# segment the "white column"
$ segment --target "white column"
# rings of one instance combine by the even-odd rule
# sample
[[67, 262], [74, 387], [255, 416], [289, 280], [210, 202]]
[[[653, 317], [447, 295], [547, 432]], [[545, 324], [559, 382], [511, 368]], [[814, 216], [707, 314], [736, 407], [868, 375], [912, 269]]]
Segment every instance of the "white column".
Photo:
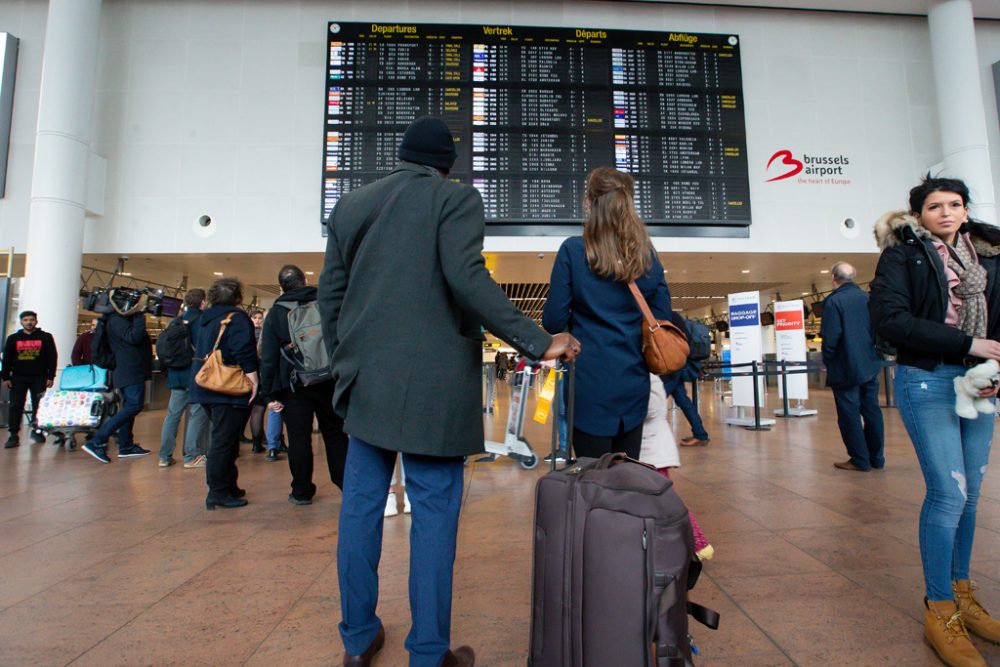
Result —
[[970, 188], [973, 205], [972, 215], [982, 221], [997, 224], [997, 209], [991, 169], [985, 109], [982, 88], [982, 73], [977, 54], [974, 20], [971, 0], [933, 0], [928, 13], [932, 56], [945, 170], [947, 176], [963, 179]]
[[46, 27], [28, 229], [26, 278], [19, 303], [20, 309], [37, 311], [41, 327], [54, 335], [60, 357], [60, 367], [67, 365], [75, 338], [82, 257], [88, 156], [90, 144], [99, 39], [101, 0], [50, 0]]

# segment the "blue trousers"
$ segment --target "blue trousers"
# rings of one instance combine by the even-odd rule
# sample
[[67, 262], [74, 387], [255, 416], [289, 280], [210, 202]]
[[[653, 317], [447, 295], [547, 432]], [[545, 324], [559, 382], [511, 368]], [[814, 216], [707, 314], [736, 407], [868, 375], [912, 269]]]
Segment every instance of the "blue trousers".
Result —
[[[450, 645], [452, 582], [459, 513], [461, 505], [464, 472], [462, 458], [443, 458], [402, 453], [406, 471], [406, 490], [412, 506], [409, 589], [412, 625], [404, 644], [410, 655], [410, 667], [438, 667]], [[395, 466], [397, 452], [381, 449], [351, 435], [349, 442], [344, 481], [337, 554], [342, 614], [339, 629], [347, 654], [360, 655], [369, 647], [382, 624], [375, 612], [378, 601], [378, 569], [381, 553], [386, 492]]]
[[282, 430], [283, 420], [281, 413], [277, 413], [269, 409], [266, 412], [265, 432], [267, 449], [278, 449], [281, 443], [280, 442]]
[[880, 468], [884, 467], [884, 429], [883, 416], [878, 401], [879, 382], [877, 374], [874, 379], [856, 386], [833, 389], [840, 433], [847, 449], [851, 462], [861, 469]]
[[957, 365], [940, 365], [933, 372], [901, 364], [897, 369], [895, 388], [900, 415], [914, 446], [926, 484], [926, 493], [920, 516], [919, 539], [927, 596], [932, 601], [953, 600], [951, 581], [968, 578], [976, 524], [976, 509], [989, 456], [994, 425], [994, 414], [981, 414], [975, 419], [960, 419], [954, 411], [955, 397], [953, 379], [967, 370]]
[[127, 448], [134, 444], [133, 429], [135, 418], [144, 407], [145, 397], [145, 382], [125, 386], [120, 388], [122, 403], [116, 414], [106, 419], [94, 434], [93, 441], [94, 445], [102, 447], [106, 446], [111, 435], [115, 435], [119, 450]]
[[709, 440], [709, 435], [705, 429], [701, 418], [697, 408], [688, 396], [686, 390], [684, 380], [677, 378], [669, 380], [663, 380], [664, 384], [665, 392], [669, 397], [673, 397], [675, 405], [680, 409], [689, 423], [692, 429], [692, 436], [700, 440]]

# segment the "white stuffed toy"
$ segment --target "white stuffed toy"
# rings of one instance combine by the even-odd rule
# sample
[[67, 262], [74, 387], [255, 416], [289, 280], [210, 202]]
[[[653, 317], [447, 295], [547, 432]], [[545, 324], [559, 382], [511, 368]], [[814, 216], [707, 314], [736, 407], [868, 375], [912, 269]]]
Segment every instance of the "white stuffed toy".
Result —
[[987, 399], [979, 397], [979, 390], [997, 386], [1000, 381], [1000, 366], [997, 361], [991, 359], [969, 369], [964, 376], [954, 377], [954, 386], [956, 394], [955, 411], [961, 418], [972, 419], [977, 418], [977, 413], [992, 414], [995, 410], [993, 403]]

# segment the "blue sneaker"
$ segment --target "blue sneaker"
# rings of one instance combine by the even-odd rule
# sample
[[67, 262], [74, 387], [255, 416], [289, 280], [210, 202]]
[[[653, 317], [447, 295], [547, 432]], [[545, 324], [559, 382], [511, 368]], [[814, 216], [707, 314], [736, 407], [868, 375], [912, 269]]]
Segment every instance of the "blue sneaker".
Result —
[[107, 445], [102, 446], [94, 444], [92, 441], [88, 441], [82, 446], [82, 450], [95, 458], [99, 461], [106, 464], [111, 462], [111, 460], [107, 454]]
[[150, 454], [150, 450], [143, 448], [137, 444], [133, 444], [120, 449], [119, 447], [118, 458], [135, 458], [145, 456]]

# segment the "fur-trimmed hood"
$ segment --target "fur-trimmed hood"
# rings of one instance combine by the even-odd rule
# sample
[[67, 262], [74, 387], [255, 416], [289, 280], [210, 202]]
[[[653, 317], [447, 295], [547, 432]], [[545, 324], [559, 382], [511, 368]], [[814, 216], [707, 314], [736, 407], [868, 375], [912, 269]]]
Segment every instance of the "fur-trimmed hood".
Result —
[[[906, 235], [911, 232], [917, 239], [930, 240], [931, 234], [927, 229], [920, 225], [917, 219], [908, 212], [900, 210], [887, 212], [876, 221], [873, 232], [875, 240], [881, 251], [904, 242]], [[1000, 227], [976, 221], [970, 220], [961, 227], [960, 231], [969, 233], [976, 251], [982, 257], [1000, 256]]]

